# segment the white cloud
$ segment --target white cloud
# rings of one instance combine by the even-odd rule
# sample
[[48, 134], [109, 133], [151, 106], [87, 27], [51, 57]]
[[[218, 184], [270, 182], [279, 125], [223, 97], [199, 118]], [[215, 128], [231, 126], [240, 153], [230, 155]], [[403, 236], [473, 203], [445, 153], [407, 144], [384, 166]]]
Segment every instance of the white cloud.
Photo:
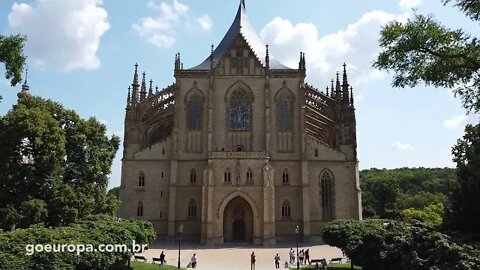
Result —
[[404, 143], [400, 141], [395, 141], [392, 145], [391, 147], [396, 151], [403, 151], [401, 152], [408, 151], [413, 151], [415, 148], [411, 145], [407, 143]]
[[457, 115], [445, 120], [443, 123], [443, 127], [447, 129], [458, 130], [456, 129], [463, 128], [466, 123], [468, 117], [465, 115]]
[[356, 86], [370, 80], [381, 79], [385, 77], [383, 73], [370, 67], [380, 49], [378, 45], [379, 34], [381, 27], [391, 20], [406, 21], [410, 13], [398, 15], [390, 14], [383, 11], [372, 11], [362, 15], [358, 21], [349, 25], [343, 30], [319, 38], [317, 27], [311, 23], [300, 23], [293, 25], [289, 20], [277, 17], [272, 20], [261, 30], [260, 35], [271, 47], [271, 53], [280, 61], [288, 66], [295, 68], [298, 64], [298, 54], [292, 53], [302, 51], [306, 53], [307, 67], [307, 72], [315, 75], [310, 77], [319, 88], [323, 88], [335, 74], [335, 72], [341, 70], [343, 62], [347, 62], [350, 78], [350, 84]]
[[[189, 17], [190, 8], [177, 0], [174, 0], [170, 3], [153, 0], [147, 3], [147, 7], [153, 11], [158, 12], [158, 16], [150, 16], [142, 18], [136, 23], [132, 25], [132, 28], [137, 34], [148, 42], [158, 47], [169, 48], [175, 44], [176, 40], [176, 27], [180, 25], [189, 25]], [[213, 24], [209, 16], [206, 14], [196, 19], [196, 20], [200, 27], [205, 30], [210, 30]]]
[[8, 16], [9, 26], [13, 32], [21, 33], [27, 35], [26, 50], [27, 54], [32, 58], [33, 63], [41, 68], [47, 68], [51, 67], [58, 70], [69, 71], [78, 69], [91, 70], [100, 68], [100, 61], [96, 54], [98, 50], [101, 38], [110, 27], [107, 19], [108, 13], [102, 6], [102, 0], [35, 0], [32, 4], [20, 3], [14, 3]]
[[206, 14], [202, 16], [197, 18], [196, 20], [200, 25], [202, 29], [207, 30], [211, 30], [213, 23], [210, 17]]
[[423, 0], [400, 0], [399, 2], [399, 6], [404, 9], [411, 9], [420, 5], [421, 5], [422, 1]]

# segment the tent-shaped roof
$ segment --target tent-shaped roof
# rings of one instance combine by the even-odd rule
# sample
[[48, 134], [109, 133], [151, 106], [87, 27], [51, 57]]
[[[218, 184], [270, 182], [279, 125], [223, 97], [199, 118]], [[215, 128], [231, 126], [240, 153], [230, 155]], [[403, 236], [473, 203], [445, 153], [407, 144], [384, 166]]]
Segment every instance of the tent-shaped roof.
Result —
[[[219, 63], [220, 60], [230, 47], [238, 34], [242, 35], [250, 46], [250, 47], [256, 55], [264, 67], [265, 65], [266, 47], [250, 23], [246, 12], [244, 0], [241, 0], [236, 16], [231, 26], [218, 46], [214, 51], [213, 54], [215, 61], [215, 65]], [[279, 62], [270, 55], [270, 69], [290, 69]], [[207, 59], [199, 65], [190, 69], [192, 70], [210, 70], [210, 57], [207, 57]]]

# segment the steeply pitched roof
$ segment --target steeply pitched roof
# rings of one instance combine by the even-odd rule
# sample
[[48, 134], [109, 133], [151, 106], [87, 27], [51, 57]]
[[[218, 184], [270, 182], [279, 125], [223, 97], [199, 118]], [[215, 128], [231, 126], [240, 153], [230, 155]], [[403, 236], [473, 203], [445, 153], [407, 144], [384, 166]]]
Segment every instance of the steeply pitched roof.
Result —
[[[230, 47], [238, 34], [242, 35], [258, 58], [258, 59], [265, 68], [266, 47], [250, 23], [246, 12], [244, 0], [241, 0], [236, 16], [231, 26], [220, 43], [214, 51], [213, 54], [215, 61], [215, 66], [219, 63], [221, 59]], [[275, 59], [270, 54], [270, 69], [292, 69], [285, 66]], [[208, 57], [200, 64], [190, 69], [192, 70], [210, 70], [210, 57]]]

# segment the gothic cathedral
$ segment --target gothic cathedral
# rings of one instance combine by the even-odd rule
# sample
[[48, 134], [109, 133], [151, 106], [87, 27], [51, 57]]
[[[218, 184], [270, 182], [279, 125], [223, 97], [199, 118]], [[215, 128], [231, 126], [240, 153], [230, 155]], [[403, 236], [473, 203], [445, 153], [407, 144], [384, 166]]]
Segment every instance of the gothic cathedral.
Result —
[[120, 218], [137, 217], [152, 221], [159, 238], [174, 240], [179, 224], [183, 225], [183, 239], [209, 245], [235, 242], [271, 245], [281, 241], [291, 241], [296, 239], [295, 226], [299, 226], [301, 240], [306, 241], [320, 240], [320, 231], [326, 223], [334, 219], [361, 219], [361, 205], [356, 147], [356, 125], [353, 95], [344, 64], [342, 80], [337, 72], [337, 78], [324, 93], [305, 83], [306, 72], [305, 53], [300, 53], [298, 68], [292, 69], [275, 60], [251, 26], [242, 0], [233, 23], [219, 45], [212, 49], [206, 60], [195, 67], [184, 69], [180, 54], [176, 54], [174, 70], [175, 83], [160, 91], [146, 82], [145, 73], [140, 84], [136, 65], [132, 86], [129, 91], [126, 109], [120, 197], [121, 201]]

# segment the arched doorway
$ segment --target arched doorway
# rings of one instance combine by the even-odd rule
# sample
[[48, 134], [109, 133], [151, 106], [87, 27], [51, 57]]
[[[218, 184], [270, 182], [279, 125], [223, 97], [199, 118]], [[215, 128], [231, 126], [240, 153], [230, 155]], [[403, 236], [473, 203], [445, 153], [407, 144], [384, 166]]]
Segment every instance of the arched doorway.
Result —
[[224, 211], [223, 224], [223, 228], [224, 242], [253, 242], [253, 212], [251, 207], [247, 201], [241, 197], [235, 197], [227, 204]]

